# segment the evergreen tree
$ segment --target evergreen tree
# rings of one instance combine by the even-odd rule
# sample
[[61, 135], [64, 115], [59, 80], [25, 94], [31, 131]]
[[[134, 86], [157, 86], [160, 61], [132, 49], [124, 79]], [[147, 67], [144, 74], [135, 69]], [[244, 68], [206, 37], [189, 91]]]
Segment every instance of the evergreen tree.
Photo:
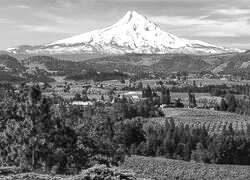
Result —
[[161, 87], [161, 88], [160, 103], [163, 104], [168, 104], [166, 105], [170, 104], [171, 100], [170, 92], [169, 89], [165, 88], [166, 87]]
[[73, 99], [73, 100], [77, 101], [81, 101], [82, 99], [81, 95], [78, 93], [76, 93]]
[[195, 94], [190, 92], [189, 91], [188, 97], [189, 95], [189, 107], [192, 108], [196, 107], [196, 103]]
[[226, 97], [228, 101], [227, 105], [228, 103], [228, 106], [227, 111], [231, 112], [235, 112], [237, 107], [237, 103], [234, 95], [230, 95], [226, 96]]
[[228, 107], [228, 106], [225, 100], [223, 99], [221, 99], [220, 110], [222, 111], [226, 111]]

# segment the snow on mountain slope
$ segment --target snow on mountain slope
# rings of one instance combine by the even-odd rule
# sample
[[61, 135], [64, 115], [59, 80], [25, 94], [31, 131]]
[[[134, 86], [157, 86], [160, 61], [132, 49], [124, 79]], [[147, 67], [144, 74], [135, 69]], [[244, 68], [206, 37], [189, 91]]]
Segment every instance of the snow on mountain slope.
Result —
[[129, 11], [122, 19], [113, 25], [103, 29], [93, 31], [53, 42], [48, 44], [37, 46], [25, 46], [6, 49], [8, 52], [15, 53], [42, 54], [64, 54], [71, 53], [69, 54], [82, 53], [101, 53], [114, 54], [137, 53], [153, 54], [176, 53], [201, 54], [212, 54], [232, 52], [242, 52], [238, 49], [233, 49], [215, 46], [196, 40], [188, 40], [180, 38], [173, 34], [171, 34], [160, 29], [160, 28], [143, 16], [134, 11]]

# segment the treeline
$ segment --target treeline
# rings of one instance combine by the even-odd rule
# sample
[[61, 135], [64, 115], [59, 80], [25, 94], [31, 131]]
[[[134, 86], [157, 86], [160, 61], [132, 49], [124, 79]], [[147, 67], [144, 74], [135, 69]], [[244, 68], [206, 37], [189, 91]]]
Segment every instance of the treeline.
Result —
[[227, 94], [221, 101], [220, 105], [215, 106], [215, 110], [226, 111], [243, 115], [250, 115], [250, 102], [249, 98], [245, 97], [246, 98], [236, 98], [235, 95], [231, 94]]
[[117, 129], [123, 130], [119, 133], [124, 134], [122, 135], [120, 141], [122, 141], [130, 151], [131, 154], [134, 154], [146, 156], [159, 156], [169, 158], [189, 161], [191, 160], [199, 162], [222, 164], [250, 165], [250, 154], [249, 150], [250, 146], [250, 128], [248, 125], [247, 132], [238, 132], [234, 131], [230, 123], [228, 130], [225, 125], [223, 129], [222, 134], [211, 136], [206, 131], [205, 127], [197, 128], [192, 128], [187, 125], [185, 126], [182, 124], [176, 125], [173, 119], [166, 120], [165, 123], [161, 124], [155, 121], [146, 121], [136, 117], [135, 119], [127, 120], [117, 123]]
[[126, 74], [119, 72], [103, 72], [91, 71], [87, 71], [87, 72], [80, 74], [71, 75], [66, 77], [65, 80], [73, 80], [77, 81], [86, 80], [93, 80], [98, 82], [101, 81], [113, 80], [118, 79], [118, 80], [127, 78], [130, 77]]
[[[231, 112], [240, 114], [249, 115], [250, 115], [250, 101], [249, 96], [250, 92], [250, 88], [248, 84], [244, 84], [246, 85], [235, 85], [226, 91], [222, 89], [218, 88], [216, 88], [212, 89], [211, 94], [212, 96], [216, 96], [224, 98], [221, 101], [220, 105], [216, 106], [215, 109], [218, 110]], [[237, 98], [237, 95], [241, 95], [243, 96], [238, 96]]]
[[17, 83], [30, 82], [37, 83], [42, 82], [46, 83], [51, 82], [55, 82], [55, 80], [54, 79], [47, 76], [46, 74], [42, 73], [30, 74], [26, 73], [22, 73], [21, 77], [20, 74], [16, 74], [12, 72], [5, 72], [0, 70], [0, 82], [10, 82]]
[[[179, 92], [187, 92], [185, 91], [200, 93], [210, 93], [212, 97], [213, 96], [221, 97], [222, 98], [220, 103], [219, 103], [214, 106], [215, 110], [226, 111], [243, 115], [250, 115], [250, 101], [249, 97], [250, 93], [250, 88], [248, 84], [244, 84], [246, 85], [235, 85], [231, 87], [229, 87], [225, 85], [212, 85], [201, 87], [193, 86], [180, 88], [173, 86], [175, 87], [170, 88], [170, 91]], [[189, 97], [189, 103], [190, 101], [190, 95]], [[159, 87], [158, 90], [160, 89]], [[241, 95], [243, 96], [238, 96]]]
[[3, 81], [8, 82], [21, 82], [25, 81], [25, 78], [21, 77], [17, 75], [12, 74], [14, 73], [6, 72], [1, 72], [0, 70], [0, 81], [3, 82]]
[[[197, 86], [194, 81], [194, 85], [190, 86], [178, 87], [180, 86], [172, 86], [170, 89], [171, 92], [184, 92], [189, 93], [187, 92], [200, 93], [209, 93], [213, 96], [224, 96], [227, 94], [231, 94], [240, 95], [240, 94], [248, 96], [250, 95], [250, 87], [248, 84], [240, 85], [234, 85], [230, 86], [230, 87], [225, 84], [221, 85], [211, 85]], [[155, 89], [158, 90], [159, 88], [159, 87]]]
[[181, 87], [177, 86], [172, 86], [170, 89], [171, 92], [182, 92], [189, 93], [187, 92], [200, 93], [211, 93], [213, 89], [215, 89], [216, 88], [221, 90], [222, 91], [226, 92], [229, 88], [226, 84], [220, 85], [206, 85], [199, 87], [201, 86], [197, 86], [194, 82], [195, 85], [185, 86]]
[[250, 96], [250, 86], [247, 84], [243, 84], [245, 85], [233, 85], [231, 89], [231, 92], [229, 93], [234, 94], [242, 94], [248, 96]]
[[247, 70], [243, 71], [245, 70], [241, 71], [243, 70], [236, 72], [234, 70], [232, 71], [228, 71], [224, 73], [230, 74], [235, 77], [239, 77], [242, 81], [242, 79], [249, 80], [250, 80], [250, 72]]
[[91, 68], [87, 63], [83, 62], [77, 62], [65, 60], [60, 60], [56, 58], [48, 56], [33, 56], [26, 59], [25, 59], [21, 62], [24, 64], [29, 66], [29, 65], [33, 63], [37, 64], [43, 64], [49, 70], [48, 74], [51, 76], [65, 76], [74, 74], [78, 74], [82, 73], [82, 70], [85, 69], [91, 69]]
[[[142, 89], [142, 97], [147, 99], [154, 103], [154, 105], [158, 106], [163, 105], [178, 107], [184, 107], [184, 106], [183, 102], [182, 104], [180, 98], [177, 99], [173, 102], [171, 102], [171, 99], [170, 92], [169, 88], [168, 88], [164, 86], [159, 87], [161, 88], [157, 88], [157, 93], [155, 89], [153, 89], [148, 85], [147, 87]], [[191, 102], [193, 99], [193, 103], [192, 101], [191, 103], [194, 108], [196, 105], [194, 94], [192, 94]]]

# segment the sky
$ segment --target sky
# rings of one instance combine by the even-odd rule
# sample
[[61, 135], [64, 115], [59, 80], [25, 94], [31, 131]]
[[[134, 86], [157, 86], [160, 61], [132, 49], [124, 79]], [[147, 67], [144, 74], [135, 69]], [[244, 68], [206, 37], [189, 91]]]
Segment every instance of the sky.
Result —
[[24, 44], [35, 45], [46, 43], [84, 33], [89, 31], [106, 27], [115, 23], [123, 17], [127, 11], [132, 10], [136, 11], [140, 14], [145, 16], [164, 30], [183, 38], [201, 40], [213, 44], [228, 47], [246, 49], [250, 49], [250, 0], [0, 0], [0, 49], [4, 49], [15, 46]]

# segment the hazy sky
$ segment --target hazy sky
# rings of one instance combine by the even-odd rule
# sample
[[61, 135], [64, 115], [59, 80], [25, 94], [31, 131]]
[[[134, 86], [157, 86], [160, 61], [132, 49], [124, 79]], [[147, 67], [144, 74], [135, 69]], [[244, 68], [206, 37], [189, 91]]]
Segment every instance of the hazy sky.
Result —
[[188, 39], [196, 39], [219, 45], [230, 47], [236, 47], [246, 49], [250, 49], [250, 0], [0, 0], [0, 49], [4, 49], [14, 46], [24, 44], [28, 44], [32, 45], [46, 43], [86, 32], [111, 25], [123, 17], [128, 10], [134, 10], [143, 15], [146, 16], [160, 27], [166, 31]]

